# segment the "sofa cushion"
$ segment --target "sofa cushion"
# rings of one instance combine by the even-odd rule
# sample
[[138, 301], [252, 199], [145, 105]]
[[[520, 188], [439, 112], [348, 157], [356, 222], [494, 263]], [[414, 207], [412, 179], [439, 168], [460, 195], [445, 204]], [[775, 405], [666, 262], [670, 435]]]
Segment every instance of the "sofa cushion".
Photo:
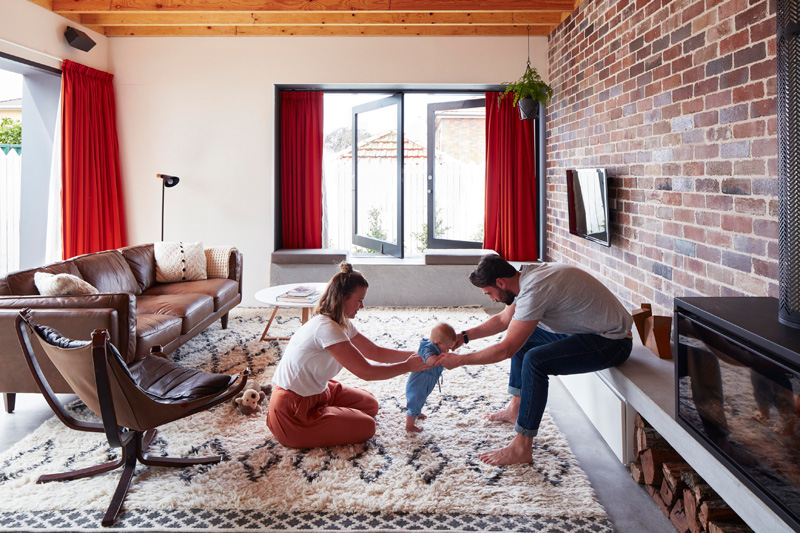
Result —
[[182, 242], [156, 242], [154, 248], [156, 275], [156, 282], [164, 283], [202, 280], [206, 279], [206, 258], [201, 242], [190, 243]]
[[101, 293], [124, 292], [139, 295], [141, 291], [135, 277], [123, 255], [117, 250], [113, 250], [79, 256], [72, 260], [80, 271], [82, 278], [98, 289]]
[[71, 262], [59, 262], [53, 264], [38, 268], [9, 273], [6, 278], [9, 294], [18, 296], [23, 295], [38, 295], [39, 293], [35, 285], [34, 278], [36, 272], [45, 272], [53, 274], [67, 273], [75, 276], [82, 277], [78, 268]]
[[210, 316], [213, 312], [213, 299], [208, 295], [196, 294], [141, 295], [137, 299], [137, 313], [152, 314], [163, 314], [182, 318], [181, 334], [185, 334]]
[[120, 249], [120, 251], [127, 262], [140, 288], [140, 292], [145, 291], [154, 285], [156, 280], [154, 250], [153, 243], [148, 244], [131, 246]]
[[149, 295], [199, 294], [207, 295], [213, 298], [214, 306], [214, 311], [217, 311], [225, 305], [236, 298], [238, 294], [238, 284], [235, 280], [216, 278], [213, 279], [180, 283], [164, 284], [157, 285], [147, 290], [144, 294]]
[[137, 345], [136, 352], [136, 359], [141, 358], [148, 354], [152, 346], [158, 345], [165, 347], [180, 338], [182, 326], [182, 318], [166, 314], [155, 314], [137, 313], [136, 326]]
[[74, 275], [65, 273], [59, 274], [54, 274], [43, 272], [36, 272], [34, 276], [34, 282], [37, 289], [41, 295], [46, 296], [76, 295], [97, 294], [98, 290], [90, 284], [79, 277]]

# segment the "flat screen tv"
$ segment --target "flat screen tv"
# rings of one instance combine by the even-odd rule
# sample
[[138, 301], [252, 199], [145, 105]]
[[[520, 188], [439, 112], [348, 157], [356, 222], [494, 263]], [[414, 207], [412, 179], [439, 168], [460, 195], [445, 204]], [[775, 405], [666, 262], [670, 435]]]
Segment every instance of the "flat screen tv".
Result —
[[605, 168], [594, 168], [590, 169], [577, 169], [567, 170], [569, 233], [606, 246], [610, 246], [610, 224], [608, 203], [608, 178]]

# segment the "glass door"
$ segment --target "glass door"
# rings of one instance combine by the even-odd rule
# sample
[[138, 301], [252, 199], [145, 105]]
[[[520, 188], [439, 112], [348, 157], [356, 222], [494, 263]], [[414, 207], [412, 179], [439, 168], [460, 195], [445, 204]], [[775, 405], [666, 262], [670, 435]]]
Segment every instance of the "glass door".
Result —
[[400, 258], [403, 257], [403, 95], [399, 93], [388, 97], [353, 107], [353, 243], [366, 249]]

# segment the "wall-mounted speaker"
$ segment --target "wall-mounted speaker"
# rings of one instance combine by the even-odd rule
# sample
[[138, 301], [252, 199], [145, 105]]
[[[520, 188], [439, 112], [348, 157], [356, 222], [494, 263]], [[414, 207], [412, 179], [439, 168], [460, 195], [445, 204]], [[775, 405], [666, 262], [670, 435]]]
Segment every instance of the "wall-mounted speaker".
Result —
[[64, 34], [70, 46], [83, 51], [87, 52], [97, 44], [85, 33], [72, 27], [67, 27], [67, 28]]

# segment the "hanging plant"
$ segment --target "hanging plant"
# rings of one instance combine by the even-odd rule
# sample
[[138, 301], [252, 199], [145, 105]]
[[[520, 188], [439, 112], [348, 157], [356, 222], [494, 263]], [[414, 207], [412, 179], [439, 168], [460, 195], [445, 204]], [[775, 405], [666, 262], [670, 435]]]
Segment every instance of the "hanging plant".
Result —
[[524, 73], [516, 82], [506, 82], [502, 84], [505, 88], [505, 92], [498, 97], [498, 102], [503, 100], [509, 93], [514, 93], [514, 99], [511, 105], [517, 105], [520, 100], [525, 98], [529, 98], [545, 105], [552, 99], [553, 93], [553, 89], [543, 81], [536, 69], [531, 67], [529, 60]]
[[[531, 67], [530, 56], [530, 52], [528, 52], [528, 58], [526, 68], [524, 73], [517, 81], [511, 82], [504, 82], [505, 91], [498, 98], [498, 103], [502, 101], [509, 93], [514, 93], [514, 97], [512, 105], [517, 106], [519, 103], [520, 114], [522, 119], [533, 119], [538, 113], [538, 101], [545, 105], [553, 98], [553, 89], [547, 84], [543, 80], [535, 68]], [[528, 49], [530, 48], [529, 41], [529, 32], [530, 28], [528, 25]]]

